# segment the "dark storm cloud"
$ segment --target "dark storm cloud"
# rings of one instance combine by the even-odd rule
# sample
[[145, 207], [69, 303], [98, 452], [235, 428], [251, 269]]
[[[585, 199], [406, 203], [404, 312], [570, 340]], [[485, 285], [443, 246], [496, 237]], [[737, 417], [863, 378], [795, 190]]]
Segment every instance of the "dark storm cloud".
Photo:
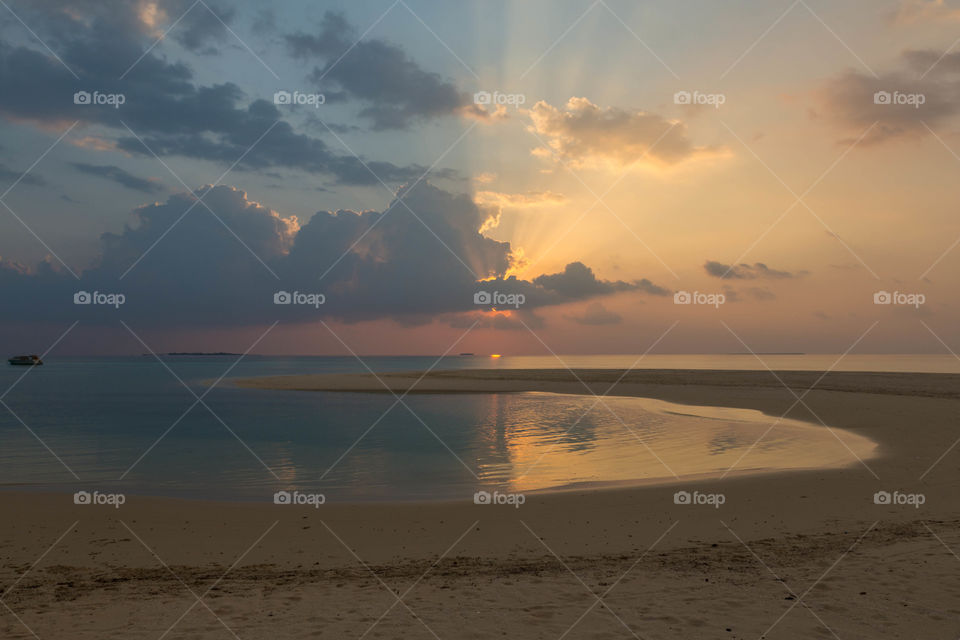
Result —
[[[90, 322], [107, 322], [123, 316], [145, 326], [249, 325], [267, 322], [309, 322], [318, 318], [354, 321], [389, 318], [413, 325], [438, 316], [491, 310], [476, 304], [475, 294], [482, 290], [524, 294], [523, 311], [622, 292], [665, 292], [645, 279], [632, 283], [601, 280], [582, 263], [571, 263], [564, 271], [527, 281], [505, 276], [513, 264], [511, 244], [490, 239], [479, 232], [488, 216], [468, 196], [449, 193], [425, 182], [399, 190], [398, 197], [385, 211], [319, 211], [303, 225], [295, 218], [286, 218], [251, 200], [240, 190], [224, 186], [173, 195], [164, 203], [147, 204], [134, 211], [136, 222], [119, 233], [103, 234], [101, 255], [95, 265], [82, 273], [81, 282], [44, 264], [35, 271], [0, 260], [0, 301], [31, 299], [19, 317], [40, 320], [83, 319]], [[73, 305], [74, 291], [122, 292], [128, 299], [121, 309]], [[273, 304], [275, 291], [321, 293], [327, 298], [321, 307]], [[200, 196], [213, 212], [194, 202]]]
[[786, 279], [795, 278], [807, 275], [807, 271], [803, 270], [794, 272], [772, 269], [763, 263], [731, 265], [721, 263], [716, 261], [709, 260], [704, 264], [704, 268], [710, 276], [725, 279]]
[[117, 166], [109, 165], [97, 165], [85, 163], [70, 163], [74, 168], [84, 173], [104, 178], [127, 188], [149, 194], [162, 192], [167, 190], [162, 183], [138, 177]]
[[[232, 82], [209, 85], [196, 84], [189, 66], [160, 57], [156, 50], [143, 54], [155, 37], [130, 2], [72, 3], [52, 1], [43, 3], [16, 3], [65, 64], [32, 44], [0, 43], [0, 114], [15, 122], [30, 121], [49, 127], [66, 127], [70, 122], [108, 127], [119, 133], [116, 145], [121, 151], [149, 156], [149, 151], [127, 130], [127, 125], [158, 155], [178, 155], [231, 165], [240, 158], [238, 169], [288, 168], [332, 176], [339, 183], [363, 185], [378, 184], [377, 178], [397, 184], [420, 176], [427, 168], [418, 166], [399, 167], [388, 162], [372, 161], [365, 164], [351, 155], [335, 154], [323, 140], [296, 132], [273, 102], [248, 96]], [[75, 104], [74, 95], [81, 91], [103, 95], [121, 94], [124, 99], [119, 108], [104, 104]], [[172, 3], [165, 13], [175, 16], [180, 3]], [[205, 9], [199, 5], [188, 14]]]
[[287, 35], [286, 41], [292, 56], [310, 60], [319, 58], [323, 63], [311, 72], [309, 77], [325, 94], [331, 82], [343, 93], [329, 92], [332, 97], [357, 99], [366, 106], [358, 114], [370, 120], [374, 130], [406, 128], [417, 121], [453, 114], [463, 109], [474, 109], [471, 98], [457, 89], [455, 85], [435, 73], [425, 71], [398, 46], [379, 39], [365, 39], [357, 43], [358, 34], [342, 15], [327, 12], [316, 34], [298, 33]]

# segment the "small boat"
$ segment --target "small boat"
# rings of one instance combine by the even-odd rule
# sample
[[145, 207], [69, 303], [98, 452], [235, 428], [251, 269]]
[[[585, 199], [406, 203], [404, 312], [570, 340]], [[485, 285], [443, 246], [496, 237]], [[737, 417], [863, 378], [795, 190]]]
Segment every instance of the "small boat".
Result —
[[16, 356], [8, 359], [9, 364], [12, 365], [31, 366], [42, 365], [43, 361], [36, 355], [22, 355], [20, 356]]

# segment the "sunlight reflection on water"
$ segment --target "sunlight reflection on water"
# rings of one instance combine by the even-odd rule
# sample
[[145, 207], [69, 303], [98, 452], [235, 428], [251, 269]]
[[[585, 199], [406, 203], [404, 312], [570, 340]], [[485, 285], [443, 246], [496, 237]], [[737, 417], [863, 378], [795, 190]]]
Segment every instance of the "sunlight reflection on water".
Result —
[[777, 420], [754, 410], [687, 406], [643, 398], [608, 397], [599, 402], [592, 397], [544, 393], [489, 396], [487, 418], [480, 424], [478, 437], [483, 441], [478, 474], [484, 483], [525, 491], [582, 483], [615, 483], [636, 480], [652, 480], [704, 474], [722, 474], [735, 465], [735, 471], [765, 471], [842, 466], [873, 455], [875, 442], [853, 433], [792, 420]]

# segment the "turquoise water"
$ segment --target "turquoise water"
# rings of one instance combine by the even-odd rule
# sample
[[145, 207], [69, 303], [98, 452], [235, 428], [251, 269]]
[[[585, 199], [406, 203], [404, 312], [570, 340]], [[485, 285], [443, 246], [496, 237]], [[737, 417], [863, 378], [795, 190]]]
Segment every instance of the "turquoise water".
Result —
[[[162, 365], [151, 357], [119, 358], [48, 358], [43, 368], [0, 367], [0, 389], [10, 389], [3, 399], [13, 413], [0, 406], [0, 487], [68, 491], [101, 489], [160, 496], [238, 500], [267, 500], [279, 489], [323, 492], [330, 501], [466, 498], [481, 487], [528, 491], [572, 484], [665, 478], [693, 473], [719, 473], [742, 457], [737, 469], [754, 470], [841, 464], [848, 455], [834, 439], [835, 450], [824, 453], [823, 430], [798, 424], [781, 425], [743, 459], [743, 454], [773, 420], [752, 412], [694, 416], [695, 410], [641, 399], [613, 398], [598, 406], [590, 395], [527, 394], [410, 395], [399, 405], [390, 394], [309, 393], [238, 389], [222, 382], [194, 408], [195, 397]], [[250, 356], [230, 371], [230, 377], [321, 372], [365, 372], [354, 358], [282, 358]], [[165, 357], [168, 367], [199, 396], [206, 390], [200, 382], [220, 377], [237, 357]], [[537, 366], [534, 358], [448, 357], [438, 368]], [[418, 370], [432, 366], [434, 357], [364, 358], [377, 371]], [[616, 366], [621, 357], [597, 357], [591, 362], [571, 357], [574, 366]]]

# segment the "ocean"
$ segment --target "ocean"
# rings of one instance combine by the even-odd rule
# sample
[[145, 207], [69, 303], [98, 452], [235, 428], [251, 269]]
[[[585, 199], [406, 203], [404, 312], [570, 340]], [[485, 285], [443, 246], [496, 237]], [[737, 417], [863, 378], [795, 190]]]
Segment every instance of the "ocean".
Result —
[[[781, 423], [755, 445], [775, 419], [753, 411], [686, 407], [643, 398], [609, 398], [600, 403], [592, 396], [538, 393], [506, 394], [413, 394], [398, 403], [392, 395], [252, 390], [232, 387], [229, 378], [304, 373], [366, 372], [365, 366], [352, 357], [245, 357], [234, 367], [238, 356], [163, 356], [168, 369], [152, 357], [50, 357], [42, 367], [0, 367], [0, 389], [5, 390], [0, 408], [0, 488], [68, 492], [96, 490], [182, 498], [251, 501], [271, 500], [277, 491], [322, 494], [327, 502], [468, 499], [478, 491], [527, 492], [568, 486], [660, 480], [695, 474], [840, 465], [851, 461], [846, 448], [824, 429], [789, 420]], [[837, 370], [960, 372], [960, 362], [950, 356], [847, 356]], [[760, 369], [754, 356], [656, 356], [642, 359], [644, 368]], [[456, 356], [443, 359], [435, 368], [558, 368], [556, 358]], [[365, 364], [377, 372], [422, 370], [434, 365], [435, 357], [364, 357]], [[763, 356], [773, 369], [815, 370], [830, 366], [839, 356]], [[572, 356], [562, 358], [572, 368], [621, 368], [633, 365], [638, 356]], [[844, 442], [869, 456], [873, 444], [846, 432]], [[230, 369], [227, 378], [205, 396], [203, 381], [218, 378]]]

